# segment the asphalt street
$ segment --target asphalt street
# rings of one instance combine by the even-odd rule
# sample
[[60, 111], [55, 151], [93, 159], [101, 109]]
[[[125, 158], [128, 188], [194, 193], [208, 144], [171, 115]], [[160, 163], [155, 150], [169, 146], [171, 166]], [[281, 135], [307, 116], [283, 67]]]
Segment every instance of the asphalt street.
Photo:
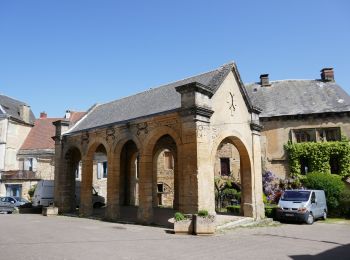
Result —
[[16, 214], [12, 215], [0, 215], [0, 259], [24, 259], [28, 260], [53, 259], [145, 259], [279, 259], [350, 259], [350, 224], [327, 224], [319, 221], [312, 225], [298, 224], [284, 224], [275, 226], [261, 227], [239, 228], [222, 232], [213, 236], [172, 235], [167, 229], [156, 227], [111, 223], [88, 219], [58, 216], [54, 217], [44, 217], [40, 215], [27, 215]]

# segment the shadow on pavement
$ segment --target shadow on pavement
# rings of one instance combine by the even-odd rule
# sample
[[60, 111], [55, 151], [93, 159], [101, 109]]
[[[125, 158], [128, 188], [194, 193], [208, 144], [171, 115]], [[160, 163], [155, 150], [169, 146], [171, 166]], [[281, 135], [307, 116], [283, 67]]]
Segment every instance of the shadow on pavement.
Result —
[[342, 245], [329, 250], [323, 252], [316, 255], [298, 255], [290, 256], [291, 259], [299, 260], [314, 259], [335, 259], [339, 260], [346, 259], [350, 259], [350, 244], [346, 244], [348, 245]]

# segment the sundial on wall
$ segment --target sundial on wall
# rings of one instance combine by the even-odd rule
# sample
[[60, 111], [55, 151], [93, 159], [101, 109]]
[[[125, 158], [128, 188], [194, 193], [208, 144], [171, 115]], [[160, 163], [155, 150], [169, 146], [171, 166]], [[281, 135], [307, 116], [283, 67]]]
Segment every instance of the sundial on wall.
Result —
[[231, 116], [233, 116], [236, 109], [237, 105], [235, 105], [234, 100], [234, 94], [231, 92], [229, 92], [229, 100], [227, 102], [229, 105], [229, 109], [231, 112]]

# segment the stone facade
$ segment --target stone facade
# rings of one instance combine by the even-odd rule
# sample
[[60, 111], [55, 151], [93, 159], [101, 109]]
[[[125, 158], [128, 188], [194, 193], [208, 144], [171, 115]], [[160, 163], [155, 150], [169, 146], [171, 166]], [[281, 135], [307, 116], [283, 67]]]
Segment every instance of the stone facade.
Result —
[[283, 179], [289, 176], [289, 165], [287, 155], [283, 146], [289, 142], [287, 141], [296, 142], [295, 136], [295, 132], [299, 130], [308, 130], [315, 131], [313, 130], [339, 129], [340, 135], [338, 136], [340, 141], [342, 135], [350, 138], [350, 118], [348, 113], [339, 113], [337, 114], [319, 116], [321, 115], [311, 115], [299, 116], [298, 118], [282, 117], [278, 118], [262, 119], [261, 123], [264, 127], [262, 132], [261, 139], [263, 150], [262, 149], [263, 167], [264, 170], [269, 170], [276, 174], [278, 177]]
[[[136, 219], [142, 223], [157, 222], [159, 207], [164, 206], [186, 213], [195, 213], [202, 209], [206, 209], [211, 213], [215, 213], [214, 179], [218, 148], [223, 141], [235, 146], [239, 153], [240, 175], [242, 186], [242, 214], [259, 219], [264, 216], [262, 197], [260, 131], [258, 112], [249, 103], [236, 67], [232, 65], [229, 71], [220, 78], [220, 84], [214, 91], [196, 82], [192, 82], [176, 86], [176, 90], [181, 96], [181, 106], [175, 111], [167, 111], [130, 120], [84, 130], [74, 131], [74, 128], [68, 131], [68, 122], [56, 121], [55, 203], [61, 212], [68, 212], [74, 210], [74, 174], [80, 161], [82, 165], [80, 200], [80, 214], [89, 216], [93, 213], [91, 188], [94, 178], [94, 154], [103, 147], [106, 155], [108, 167], [106, 219], [121, 219], [127, 207], [136, 206]], [[167, 153], [171, 153], [173, 158], [166, 161]], [[94, 108], [90, 113], [94, 114]]]

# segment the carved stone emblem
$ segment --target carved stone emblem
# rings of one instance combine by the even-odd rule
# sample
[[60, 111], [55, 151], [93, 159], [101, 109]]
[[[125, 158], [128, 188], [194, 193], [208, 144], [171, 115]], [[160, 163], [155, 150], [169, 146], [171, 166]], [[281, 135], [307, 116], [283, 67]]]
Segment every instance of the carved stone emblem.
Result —
[[88, 132], [84, 132], [81, 136], [81, 144], [85, 144], [84, 143], [88, 144], [89, 142], [89, 133]]
[[144, 134], [148, 134], [148, 126], [147, 122], [143, 122], [145, 123], [140, 123], [136, 125], [137, 129], [137, 133], [138, 137], [143, 131]]
[[106, 131], [106, 141], [108, 142], [109, 140], [114, 141], [116, 137], [115, 138], [115, 134], [116, 132], [114, 128], [107, 128]]
[[237, 104], [236, 106], [234, 103], [234, 94], [231, 92], [229, 92], [229, 96], [230, 94], [229, 99], [230, 97], [229, 101], [226, 102], [231, 106], [229, 108], [231, 112], [231, 116], [233, 116], [236, 109]]

